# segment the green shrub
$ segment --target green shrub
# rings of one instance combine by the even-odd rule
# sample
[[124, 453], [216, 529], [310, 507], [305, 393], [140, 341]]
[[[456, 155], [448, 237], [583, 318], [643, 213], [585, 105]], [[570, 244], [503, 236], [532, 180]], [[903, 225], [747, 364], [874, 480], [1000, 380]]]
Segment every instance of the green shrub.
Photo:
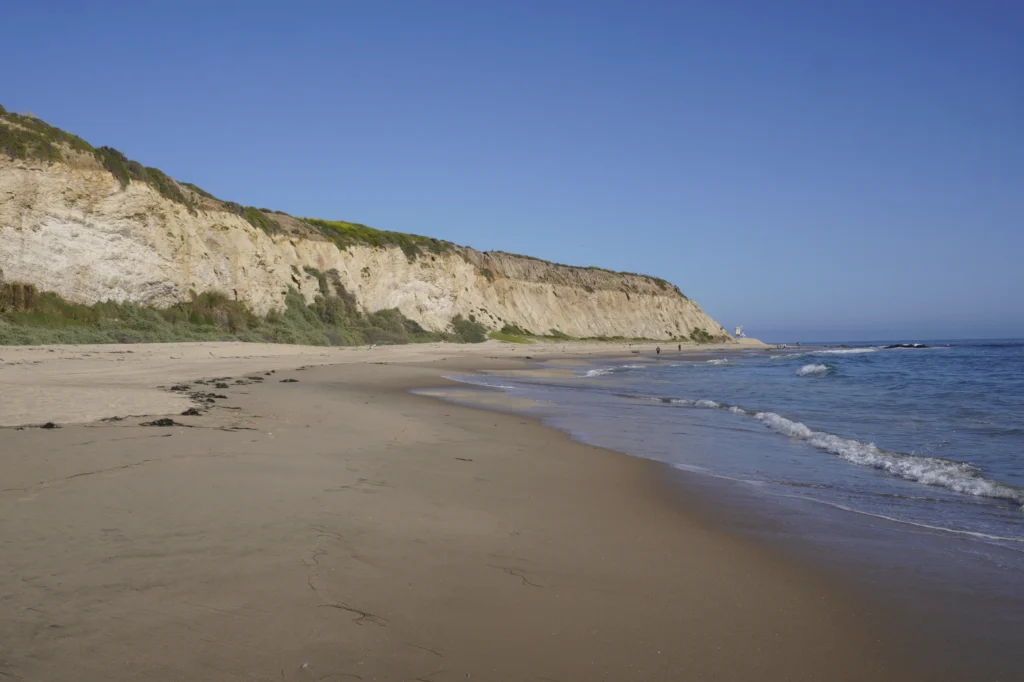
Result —
[[690, 338], [694, 342], [699, 344], [702, 343], [711, 343], [716, 339], [703, 328], [698, 328], [691, 331]]
[[322, 296], [329, 296], [331, 292], [330, 293], [327, 277], [322, 271], [310, 266], [304, 266], [303, 269], [307, 274], [316, 278], [318, 282], [318, 287], [319, 291]]
[[331, 221], [308, 218], [302, 218], [304, 223], [319, 232], [342, 250], [358, 243], [376, 247], [398, 246], [402, 250], [411, 262], [426, 252], [440, 254], [451, 249], [453, 245], [449, 242], [417, 235], [380, 230], [356, 223], [341, 221]]
[[507, 323], [499, 330], [504, 334], [518, 336], [532, 336], [532, 333], [528, 330], [512, 323]]
[[265, 215], [259, 209], [249, 206], [243, 208], [242, 214], [245, 219], [256, 228], [261, 230], [269, 235], [275, 234], [280, 231], [280, 224], [275, 220]]
[[197, 194], [208, 199], [217, 200], [215, 196], [192, 183], [185, 182], [181, 182], [180, 185], [185, 187]]
[[533, 340], [520, 335], [510, 334], [503, 331], [492, 331], [487, 335], [491, 339], [510, 343], [527, 344], [531, 344], [535, 342]]
[[[339, 283], [335, 284], [336, 294], [320, 295], [309, 305], [295, 289], [287, 292], [284, 308], [262, 316], [252, 313], [244, 304], [218, 292], [195, 293], [190, 300], [160, 309], [129, 303], [107, 301], [89, 305], [71, 303], [52, 293], [38, 293], [34, 286], [15, 283], [0, 283], [0, 344], [89, 343], [241, 340], [254, 342], [297, 343], [313, 345], [355, 345], [373, 343], [391, 344], [433, 341], [463, 341], [462, 335], [429, 332], [394, 308], [365, 314], [359, 311], [355, 300]], [[329, 277], [337, 277], [337, 273], [320, 274], [326, 289]], [[472, 323], [462, 331], [472, 339]]]
[[104, 146], [95, 150], [96, 157], [104, 168], [110, 172], [118, 181], [122, 188], [126, 188], [130, 184], [132, 176], [128, 168], [129, 161], [125, 155], [119, 151], [113, 148]]
[[457, 337], [466, 343], [480, 343], [486, 341], [487, 335], [487, 329], [481, 324], [473, 320], [468, 320], [457, 314], [452, 320], [451, 325]]
[[[171, 178], [158, 169], [151, 167], [145, 167], [142, 171], [145, 178], [142, 182], [146, 182], [166, 198], [191, 208], [191, 203], [182, 191], [178, 184]], [[141, 165], [135, 162], [130, 163], [137, 165], [141, 168]], [[130, 164], [129, 172], [133, 171]]]

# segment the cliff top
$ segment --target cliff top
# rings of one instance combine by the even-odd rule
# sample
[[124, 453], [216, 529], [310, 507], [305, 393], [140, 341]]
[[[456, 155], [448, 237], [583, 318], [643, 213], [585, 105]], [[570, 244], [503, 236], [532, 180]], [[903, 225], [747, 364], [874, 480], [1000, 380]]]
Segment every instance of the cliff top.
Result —
[[528, 263], [513, 265], [509, 259], [518, 259], [588, 274], [595, 287], [602, 287], [608, 275], [641, 279], [682, 295], [679, 288], [660, 278], [636, 273], [618, 272], [594, 266], [585, 267], [553, 263], [537, 258], [498, 251], [482, 253], [468, 247], [460, 247], [448, 241], [414, 234], [377, 229], [359, 223], [298, 217], [267, 208], [258, 208], [220, 199], [192, 183], [175, 180], [157, 168], [145, 166], [116, 149], [107, 146], [95, 147], [80, 137], [51, 125], [32, 115], [9, 112], [0, 104], [0, 157], [5, 155], [12, 160], [36, 161], [51, 164], [60, 163], [71, 167], [108, 171], [124, 188], [134, 182], [145, 183], [167, 199], [183, 206], [190, 212], [226, 211], [242, 217], [252, 225], [270, 235], [293, 235], [301, 238], [326, 239], [342, 249], [358, 244], [380, 247], [398, 246], [411, 261], [426, 253], [437, 254], [454, 251], [480, 266], [483, 271], [491, 273], [490, 264], [504, 274], [510, 267], [521, 272], [533, 269]]

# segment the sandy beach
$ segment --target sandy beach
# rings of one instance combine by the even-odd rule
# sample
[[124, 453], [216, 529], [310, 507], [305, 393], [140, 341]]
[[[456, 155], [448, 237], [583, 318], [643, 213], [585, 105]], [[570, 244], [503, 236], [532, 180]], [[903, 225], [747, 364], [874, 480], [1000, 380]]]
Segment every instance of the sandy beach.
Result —
[[[443, 375], [474, 370], [533, 369], [521, 358], [631, 353], [605, 344], [520, 345], [490, 343], [479, 346], [432, 345], [367, 349], [322, 349], [234, 344], [0, 348], [0, 353], [0, 493], [0, 680], [493, 680], [941, 680], [908, 652], [883, 616], [822, 573], [688, 514], [654, 463], [581, 444], [526, 417], [452, 404], [408, 389], [445, 386]], [[167, 414], [175, 426], [141, 426]], [[17, 427], [51, 422], [60, 428]]]

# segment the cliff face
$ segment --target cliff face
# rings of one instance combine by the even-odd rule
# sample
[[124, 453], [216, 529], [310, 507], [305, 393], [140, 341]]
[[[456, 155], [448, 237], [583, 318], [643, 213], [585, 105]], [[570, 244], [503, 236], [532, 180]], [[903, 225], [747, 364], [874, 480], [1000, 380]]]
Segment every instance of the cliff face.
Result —
[[0, 279], [31, 284], [75, 302], [90, 303], [109, 299], [164, 306], [189, 298], [191, 292], [218, 290], [245, 302], [259, 314], [281, 306], [288, 287], [295, 287], [311, 300], [317, 292], [317, 280], [303, 268], [337, 272], [337, 279], [367, 311], [395, 307], [430, 330], [445, 330], [455, 314], [471, 315], [494, 330], [509, 322], [539, 335], [555, 330], [576, 337], [609, 336], [667, 338], [702, 329], [717, 337], [726, 331], [673, 286], [654, 278], [558, 265], [515, 255], [452, 247], [437, 253], [423, 252], [410, 259], [400, 247], [354, 244], [342, 249], [295, 219], [277, 214], [264, 214], [278, 220], [282, 230], [270, 235], [216, 201], [200, 201], [190, 206], [170, 200], [142, 181], [125, 185], [94, 163], [70, 163], [0, 157]]

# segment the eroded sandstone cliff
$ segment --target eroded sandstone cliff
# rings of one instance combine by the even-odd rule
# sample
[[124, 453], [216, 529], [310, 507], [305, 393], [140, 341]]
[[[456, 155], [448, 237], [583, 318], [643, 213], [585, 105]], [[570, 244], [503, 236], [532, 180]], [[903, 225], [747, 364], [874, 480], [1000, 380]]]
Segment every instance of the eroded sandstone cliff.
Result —
[[[123, 181], [87, 154], [76, 154], [65, 147], [59, 160], [0, 154], [0, 279], [26, 283], [83, 304], [110, 299], [164, 307], [189, 298], [192, 292], [221, 291], [261, 313], [280, 307], [290, 286], [312, 300], [319, 289], [313, 271], [329, 272], [368, 311], [395, 307], [430, 330], [444, 330], [455, 315], [471, 316], [494, 330], [511, 323], [538, 335], [555, 331], [575, 337], [618, 336], [656, 338], [686, 337], [701, 328], [713, 336], [726, 336], [725, 330], [675, 287], [657, 278], [561, 265], [499, 252], [481, 252], [444, 243], [438, 249], [404, 250], [398, 246], [331, 242], [331, 235], [293, 217], [272, 213], [247, 214], [236, 205], [218, 201], [188, 185], [174, 183], [171, 194], [145, 182]], [[273, 229], [257, 228], [272, 220]]]

